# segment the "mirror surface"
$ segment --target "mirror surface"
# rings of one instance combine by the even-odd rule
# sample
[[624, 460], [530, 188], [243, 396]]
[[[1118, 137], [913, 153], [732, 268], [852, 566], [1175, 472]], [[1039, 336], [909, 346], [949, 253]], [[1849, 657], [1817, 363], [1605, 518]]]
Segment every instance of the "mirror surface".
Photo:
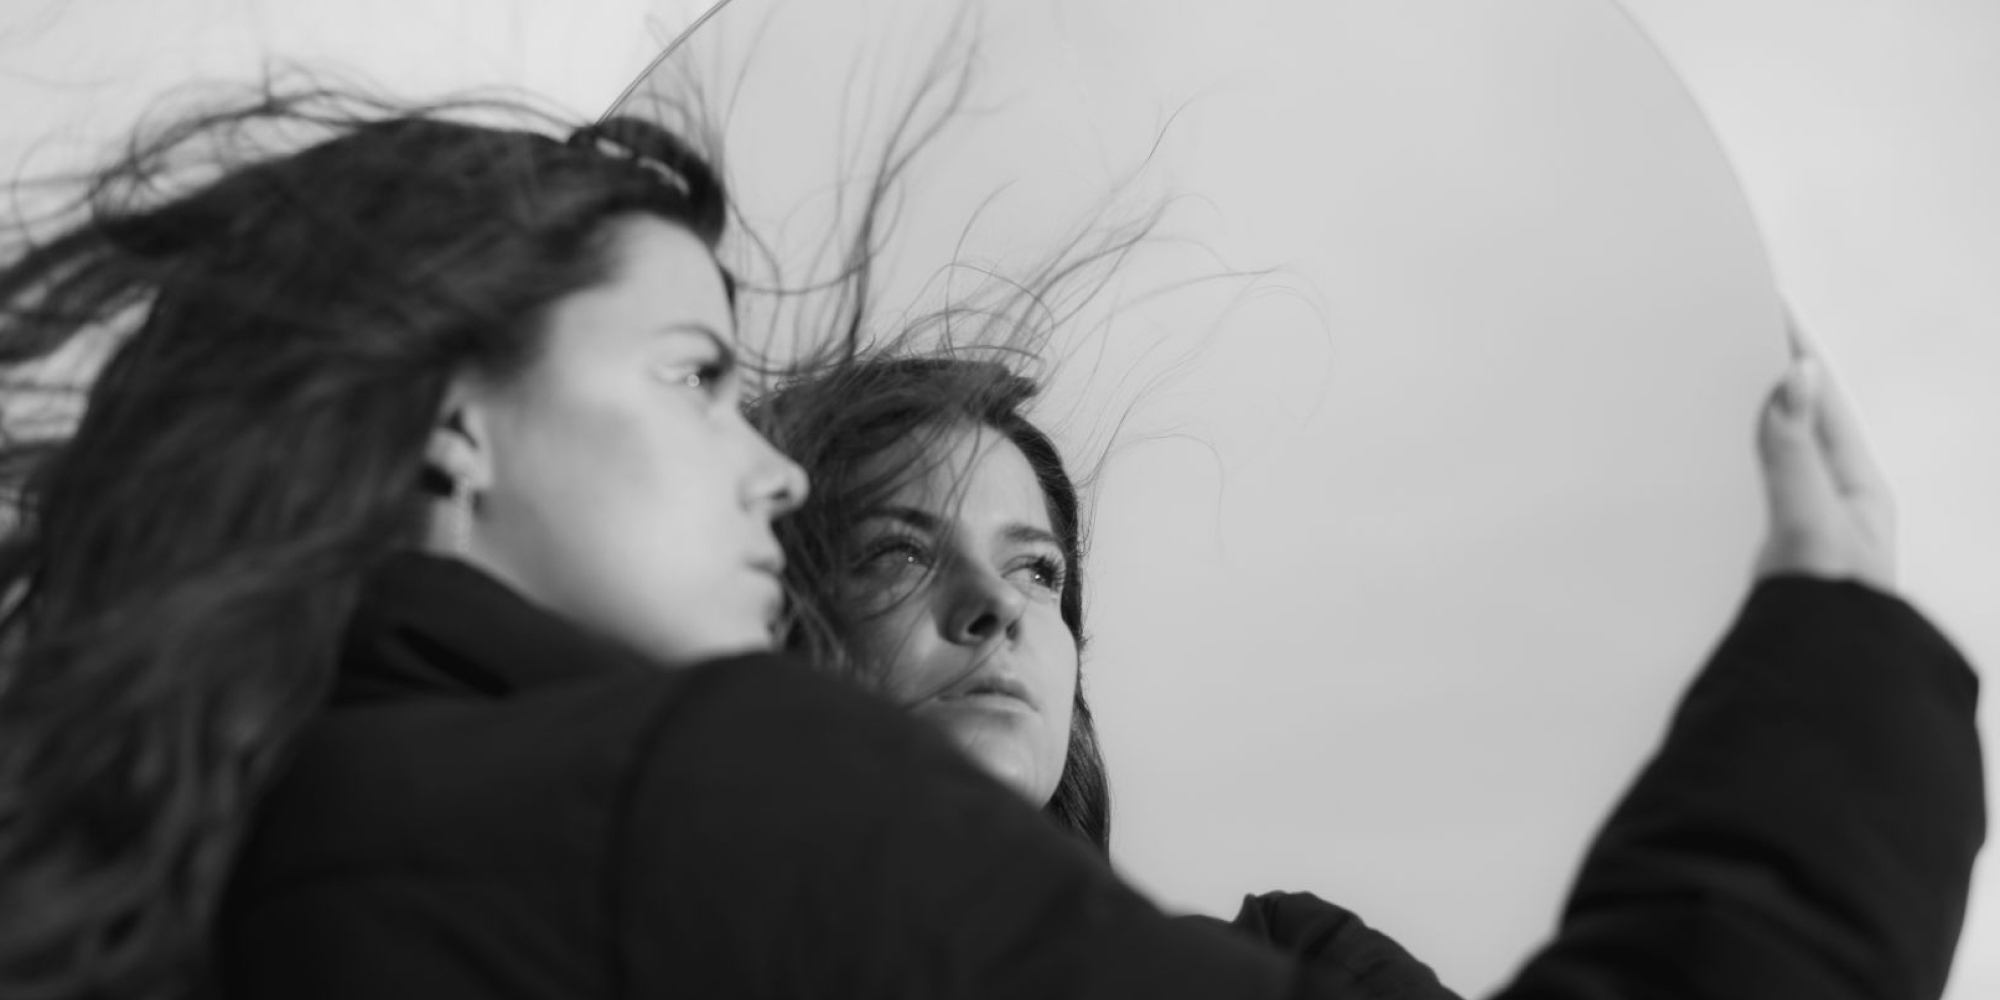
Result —
[[[1209, 268], [1276, 269], [1265, 278], [1093, 305], [1057, 343], [1070, 354], [1043, 415], [1083, 467], [1096, 460], [1107, 425], [1137, 403], [1097, 486], [1085, 674], [1112, 771], [1116, 863], [1169, 906], [1230, 916], [1245, 892], [1306, 889], [1359, 911], [1472, 995], [1499, 981], [1549, 929], [1584, 843], [1660, 733], [1668, 710], [1741, 599], [1761, 519], [1751, 448], [1752, 416], [1782, 360], [1779, 300], [1741, 194], [1704, 121], [1658, 53], [1617, 7], [1601, 0], [1277, 0], [1229, 5], [1151, 0], [1017, 0], [978, 5], [972, 107], [916, 160], [885, 262], [882, 302], [937, 301], [940, 265], [955, 255], [1019, 272], [1118, 189], [1125, 205], [1181, 194], [1166, 229], [1193, 246], [1137, 254], [1115, 286], [1139, 294]], [[639, 85], [624, 108], [683, 93], [686, 80], [724, 81], [723, 147], [752, 221], [801, 250], [825, 230], [831, 170], [877, 148], [950, 25], [935, 0], [810, 3], [731, 0]]]

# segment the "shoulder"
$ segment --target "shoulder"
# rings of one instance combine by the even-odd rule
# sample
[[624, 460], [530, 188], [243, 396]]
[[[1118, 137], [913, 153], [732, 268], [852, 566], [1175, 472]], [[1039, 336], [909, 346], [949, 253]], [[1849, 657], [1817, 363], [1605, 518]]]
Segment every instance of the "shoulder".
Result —
[[238, 869], [243, 898], [257, 898], [318, 880], [351, 878], [360, 871], [422, 880], [517, 867], [524, 858], [545, 869], [643, 863], [631, 857], [625, 828], [637, 823], [691, 833], [705, 827], [691, 807], [738, 831], [744, 819], [852, 806], [862, 787], [883, 795], [893, 767], [979, 776], [936, 736], [879, 699], [781, 656], [757, 654], [719, 660], [681, 669], [605, 676], [542, 688], [509, 698], [409, 696], [331, 709], [303, 735], [279, 781], [267, 792]]
[[[235, 869], [218, 936], [226, 975], [245, 995], [324, 996], [418, 996], [417, 984], [475, 985], [496, 976], [555, 995], [600, 993], [612, 971], [602, 942], [616, 918], [610, 906], [632, 874], [620, 866], [634, 802], [661, 768], [657, 754], [727, 784], [728, 715], [760, 732], [756, 703], [803, 705], [795, 686], [846, 703], [828, 681], [776, 657], [746, 657], [678, 670], [601, 676], [503, 698], [413, 695], [331, 709], [302, 736], [283, 775], [266, 794]], [[684, 726], [708, 739], [665, 740], [663, 734]]]
[[674, 692], [672, 683], [623, 678], [583, 683], [512, 700], [417, 695], [329, 710], [301, 736], [282, 775], [260, 802], [256, 827], [239, 864], [239, 897], [262, 897], [320, 880], [393, 873], [399, 877], [433, 878], [528, 853], [556, 862], [590, 840], [577, 819], [607, 816], [638, 735]]
[[776, 657], [756, 656], [708, 663], [680, 670], [605, 676], [542, 688], [510, 698], [411, 696], [331, 709], [303, 735], [282, 777], [265, 797], [251, 859], [295, 879], [358, 865], [462, 867], [484, 856], [529, 850], [546, 859], [603, 849], [633, 787], [674, 719], [696, 720], [744, 701], [743, 689], [787, 692], [794, 683], [817, 686], [806, 671]]

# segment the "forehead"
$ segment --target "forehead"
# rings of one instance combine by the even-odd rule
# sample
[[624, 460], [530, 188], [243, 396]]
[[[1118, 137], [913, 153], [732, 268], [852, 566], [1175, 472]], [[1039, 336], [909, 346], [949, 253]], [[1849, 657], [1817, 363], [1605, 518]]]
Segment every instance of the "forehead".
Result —
[[898, 454], [879, 458], [871, 471], [880, 472], [887, 461], [915, 462], [916, 467], [902, 478], [890, 502], [929, 512], [946, 521], [993, 526], [1021, 524], [1047, 529], [1050, 525], [1045, 494], [1026, 455], [1007, 436], [994, 428], [963, 426], [924, 434], [927, 454], [917, 458], [904, 448]]
[[[708, 248], [687, 229], [656, 217], [636, 214], [608, 222], [604, 235], [607, 272], [604, 281], [563, 298], [551, 308], [549, 326], [557, 341], [574, 340], [572, 347], [611, 350], [638, 346], [657, 338], [662, 330], [677, 327], [706, 327], [733, 345], [735, 339], [733, 318], [721, 272]], [[564, 336], [589, 331], [589, 338]]]

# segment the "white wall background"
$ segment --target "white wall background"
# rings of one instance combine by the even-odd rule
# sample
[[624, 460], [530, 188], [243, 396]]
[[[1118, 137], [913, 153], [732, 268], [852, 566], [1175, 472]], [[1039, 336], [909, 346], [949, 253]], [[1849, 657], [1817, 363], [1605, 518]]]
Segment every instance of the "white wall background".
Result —
[[0, 79], [6, 82], [9, 146], [55, 133], [93, 142], [110, 136], [167, 90], [190, 83], [252, 83], [267, 64], [295, 62], [413, 99], [436, 97], [468, 87], [520, 87], [577, 114], [595, 114], [655, 55], [661, 43], [651, 32], [673, 33], [691, 4], [621, 0], [483, 3], [478, 0], [344, 0], [338, 4], [273, 0], [8, 0], [0, 9]]
[[[2000, 655], [1995, 581], [2000, 301], [2000, 196], [1981, 182], [2000, 173], [1999, 9], [1955, 0], [1632, 0], [1716, 127], [1749, 192], [1749, 210], [1691, 102], [1635, 29], [1603, 0], [1258, 2], [1032, 0], [993, 17], [985, 81], [1001, 109], [928, 160], [906, 231], [903, 281], [917, 281], [954, 240], [971, 198], [1018, 179], [978, 244], [997, 256], [1062, 224], [1142, 153], [1167, 115], [1191, 99], [1149, 181], [1206, 195], [1180, 227], [1239, 265], [1287, 264], [1285, 276], [1231, 310], [1219, 290], [1121, 314], [1099, 375], [1201, 355], [1171, 388], [1148, 395], [1138, 424], [1185, 436], [1125, 448], [1101, 480], [1089, 670], [1114, 765], [1121, 864], [1169, 905], [1226, 912], [1244, 890], [1306, 888], [1351, 906], [1405, 941], [1467, 994], [1496, 983], [1547, 929], [1581, 844], [1655, 736], [1675, 693], [1732, 612], [1758, 525], [1748, 437], [1752, 408], [1779, 359], [1774, 286], [1749, 220], [1753, 208], [1784, 284], [1855, 395], [1904, 502], [1909, 590], [1984, 664]], [[187, 77], [244, 79], [268, 53], [346, 68], [411, 97], [498, 83], [525, 86], [580, 114], [596, 112], [692, 12], [693, 3], [429, 0], [310, 5], [259, 0], [13, 0], [0, 10], [0, 164], [60, 165]], [[767, 81], [798, 77], [830, 36], [866, 46], [916, 0], [852, 0], [824, 29], [770, 42]], [[1950, 996], [1962, 1000], [2000, 990], [2000, 890], [1983, 881]], [[737, 158], [763, 144], [809, 141], [814, 94], [779, 85]], [[1066, 382], [1051, 418], [1083, 437], [1102, 414]], [[795, 177], [822, 176], [826, 160], [789, 158]], [[1155, 274], [1184, 273], [1191, 259], [1154, 257]]]

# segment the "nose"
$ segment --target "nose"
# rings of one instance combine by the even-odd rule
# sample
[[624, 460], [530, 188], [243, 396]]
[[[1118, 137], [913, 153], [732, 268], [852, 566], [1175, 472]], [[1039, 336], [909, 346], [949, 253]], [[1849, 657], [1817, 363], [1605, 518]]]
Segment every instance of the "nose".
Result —
[[976, 646], [1002, 638], [1011, 639], [1016, 636], [1026, 608], [1027, 598], [1019, 589], [1000, 576], [985, 569], [962, 564], [950, 571], [958, 578], [953, 583], [945, 625], [948, 640], [961, 645]]
[[808, 476], [800, 465], [774, 447], [761, 435], [752, 430], [757, 456], [752, 475], [746, 479], [746, 505], [774, 519], [797, 510], [809, 496], [810, 486]]

